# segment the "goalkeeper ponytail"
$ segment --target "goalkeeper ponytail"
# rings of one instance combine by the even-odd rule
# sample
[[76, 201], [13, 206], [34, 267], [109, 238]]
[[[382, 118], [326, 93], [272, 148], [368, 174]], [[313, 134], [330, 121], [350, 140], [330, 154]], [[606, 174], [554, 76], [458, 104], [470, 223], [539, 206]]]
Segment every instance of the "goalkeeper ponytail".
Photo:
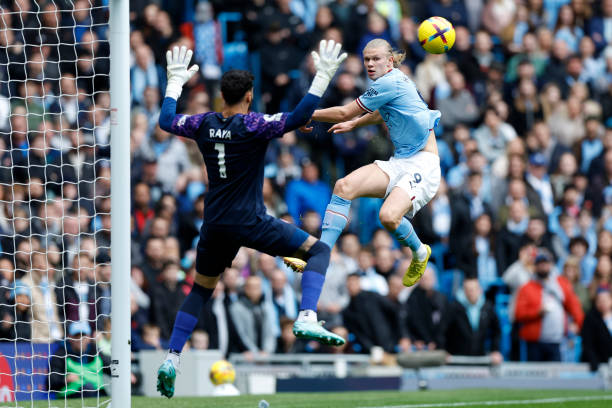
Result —
[[389, 54], [393, 59], [393, 64], [394, 68], [398, 68], [404, 60], [406, 55], [405, 51], [401, 50], [394, 50], [391, 46], [386, 40], [379, 38], [372, 40], [368, 42], [364, 48], [364, 50], [370, 48], [384, 48]]

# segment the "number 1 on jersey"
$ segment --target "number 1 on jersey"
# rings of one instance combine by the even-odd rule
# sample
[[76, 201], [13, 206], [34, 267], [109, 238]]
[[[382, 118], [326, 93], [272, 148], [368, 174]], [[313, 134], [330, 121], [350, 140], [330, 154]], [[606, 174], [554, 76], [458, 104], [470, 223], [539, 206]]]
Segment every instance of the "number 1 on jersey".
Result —
[[221, 143], [215, 143], [214, 147], [218, 152], [218, 164], [219, 168], [220, 178], [227, 178], [226, 168], [225, 163], [225, 145]]

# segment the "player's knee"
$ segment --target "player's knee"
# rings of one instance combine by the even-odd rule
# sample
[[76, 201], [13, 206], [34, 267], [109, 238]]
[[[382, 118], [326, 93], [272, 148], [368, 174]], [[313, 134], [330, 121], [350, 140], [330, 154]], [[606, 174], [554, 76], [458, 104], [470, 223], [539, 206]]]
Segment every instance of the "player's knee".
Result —
[[354, 188], [352, 188], [351, 184], [346, 177], [338, 180], [335, 184], [333, 193], [343, 198], [349, 200], [353, 200]]
[[400, 224], [402, 219], [402, 215], [391, 209], [387, 208], [383, 206], [379, 212], [379, 216], [381, 223], [386, 229], [390, 231], [394, 231], [398, 228]]

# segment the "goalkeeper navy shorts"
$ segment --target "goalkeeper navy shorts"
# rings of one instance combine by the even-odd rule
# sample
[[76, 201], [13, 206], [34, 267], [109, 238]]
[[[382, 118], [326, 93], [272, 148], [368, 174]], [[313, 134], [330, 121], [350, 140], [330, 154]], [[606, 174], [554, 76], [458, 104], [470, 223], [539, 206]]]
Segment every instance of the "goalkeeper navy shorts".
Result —
[[266, 215], [257, 223], [249, 226], [203, 225], [200, 232], [200, 238], [197, 246], [196, 271], [205, 276], [215, 277], [221, 274], [232, 262], [241, 246], [248, 247], [273, 256], [293, 256], [310, 235], [295, 226], [268, 215]]

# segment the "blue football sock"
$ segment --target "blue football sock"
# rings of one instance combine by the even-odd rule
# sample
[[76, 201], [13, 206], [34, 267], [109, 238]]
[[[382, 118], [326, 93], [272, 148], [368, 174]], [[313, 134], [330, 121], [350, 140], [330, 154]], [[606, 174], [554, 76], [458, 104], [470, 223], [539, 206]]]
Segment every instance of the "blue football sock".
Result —
[[302, 296], [300, 310], [311, 310], [316, 311], [319, 297], [325, 280], [325, 276], [329, 261], [331, 252], [330, 247], [321, 241], [317, 241], [310, 249], [307, 253], [308, 257], [307, 264], [301, 280]]
[[170, 340], [169, 351], [180, 354], [184, 346], [194, 329], [197, 323], [199, 314], [206, 303], [211, 297], [214, 289], [208, 289], [194, 283], [193, 288], [183, 303], [176, 317]]
[[325, 276], [317, 272], [310, 270], [304, 270], [301, 282], [302, 294], [300, 310], [311, 310], [316, 311], [319, 298], [325, 280]]
[[402, 218], [401, 223], [395, 231], [391, 231], [392, 233], [402, 246], [406, 246], [410, 248], [415, 252], [421, 247], [422, 243], [418, 237], [412, 225], [408, 219]]
[[344, 199], [334, 194], [332, 197], [330, 202], [327, 207], [323, 222], [321, 240], [331, 248], [333, 247], [348, 222], [348, 218], [351, 202], [351, 200]]

